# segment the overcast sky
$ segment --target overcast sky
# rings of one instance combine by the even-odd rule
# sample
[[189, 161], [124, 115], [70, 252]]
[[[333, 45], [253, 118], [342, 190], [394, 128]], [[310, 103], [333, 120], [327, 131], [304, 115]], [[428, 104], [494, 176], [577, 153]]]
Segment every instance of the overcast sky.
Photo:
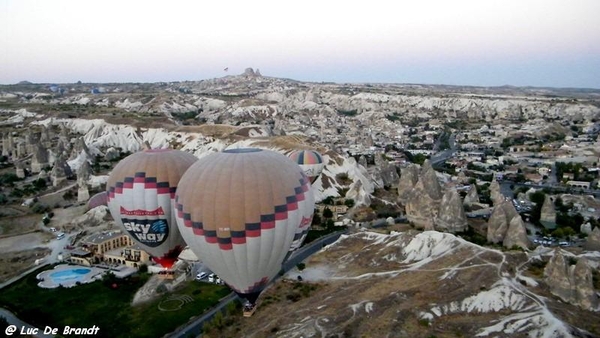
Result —
[[7, 84], [24, 80], [47, 83], [84, 82], [144, 82], [198, 80], [242, 73], [246, 67], [260, 68], [262, 75], [309, 81], [415, 83], [497, 86], [501, 85], [600, 88], [600, 0], [497, 0], [341, 1], [314, 0], [292, 1], [238, 1], [226, 0], [212, 1], [56, 0], [50, 1], [0, 0], [0, 83]]

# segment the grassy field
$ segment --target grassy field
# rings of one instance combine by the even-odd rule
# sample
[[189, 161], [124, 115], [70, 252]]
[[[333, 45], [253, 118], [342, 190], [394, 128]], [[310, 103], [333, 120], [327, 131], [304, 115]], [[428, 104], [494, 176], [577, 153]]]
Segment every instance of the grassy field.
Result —
[[84, 284], [71, 288], [44, 289], [37, 286], [36, 275], [41, 271], [37, 271], [18, 282], [2, 290], [0, 294], [0, 306], [9, 309], [21, 319], [38, 327], [50, 326], [57, 327], [61, 331], [64, 326], [77, 327], [91, 327], [95, 325], [99, 327], [98, 337], [159, 337], [174, 330], [179, 326], [189, 321], [193, 317], [201, 314], [207, 309], [217, 304], [220, 299], [231, 292], [228, 288], [213, 284], [194, 282], [185, 282], [172, 292], [166, 292], [158, 300], [132, 307], [130, 303], [134, 294], [148, 279], [147, 275], [134, 276], [124, 280], [116, 279], [107, 279], [88, 284]]

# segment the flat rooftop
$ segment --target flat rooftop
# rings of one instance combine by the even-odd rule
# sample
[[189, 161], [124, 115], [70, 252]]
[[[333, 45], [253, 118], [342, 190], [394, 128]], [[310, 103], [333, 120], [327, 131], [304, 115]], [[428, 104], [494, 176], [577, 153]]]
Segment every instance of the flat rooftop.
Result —
[[97, 233], [90, 235], [83, 240], [83, 242], [88, 243], [99, 244], [107, 240], [109, 240], [124, 235], [121, 231], [117, 230], [113, 231], [104, 231], [100, 233]]

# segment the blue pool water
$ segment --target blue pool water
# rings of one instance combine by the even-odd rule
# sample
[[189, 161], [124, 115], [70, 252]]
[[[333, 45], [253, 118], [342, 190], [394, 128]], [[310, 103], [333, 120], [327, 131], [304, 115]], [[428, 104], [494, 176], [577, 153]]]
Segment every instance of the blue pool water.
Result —
[[59, 283], [69, 281], [81, 281], [83, 277], [87, 274], [91, 272], [91, 269], [87, 268], [73, 268], [75, 269], [70, 269], [54, 272], [49, 275], [55, 283]]

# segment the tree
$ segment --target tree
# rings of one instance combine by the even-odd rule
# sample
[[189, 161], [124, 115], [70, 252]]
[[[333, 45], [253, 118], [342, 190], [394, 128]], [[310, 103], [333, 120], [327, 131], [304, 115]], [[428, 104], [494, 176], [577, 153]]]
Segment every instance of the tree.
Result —
[[329, 219], [333, 217], [333, 213], [330, 209], [326, 207], [323, 212], [323, 216], [324, 218], [328, 218]]
[[355, 204], [355, 201], [352, 199], [346, 199], [344, 202], [344, 203], [348, 208], [352, 208]]
[[44, 190], [47, 186], [47, 184], [45, 180], [41, 178], [38, 179], [33, 181], [33, 186], [34, 186], [36, 190]]
[[329, 196], [323, 200], [322, 203], [328, 205], [332, 205], [334, 204], [333, 197], [331, 196]]

